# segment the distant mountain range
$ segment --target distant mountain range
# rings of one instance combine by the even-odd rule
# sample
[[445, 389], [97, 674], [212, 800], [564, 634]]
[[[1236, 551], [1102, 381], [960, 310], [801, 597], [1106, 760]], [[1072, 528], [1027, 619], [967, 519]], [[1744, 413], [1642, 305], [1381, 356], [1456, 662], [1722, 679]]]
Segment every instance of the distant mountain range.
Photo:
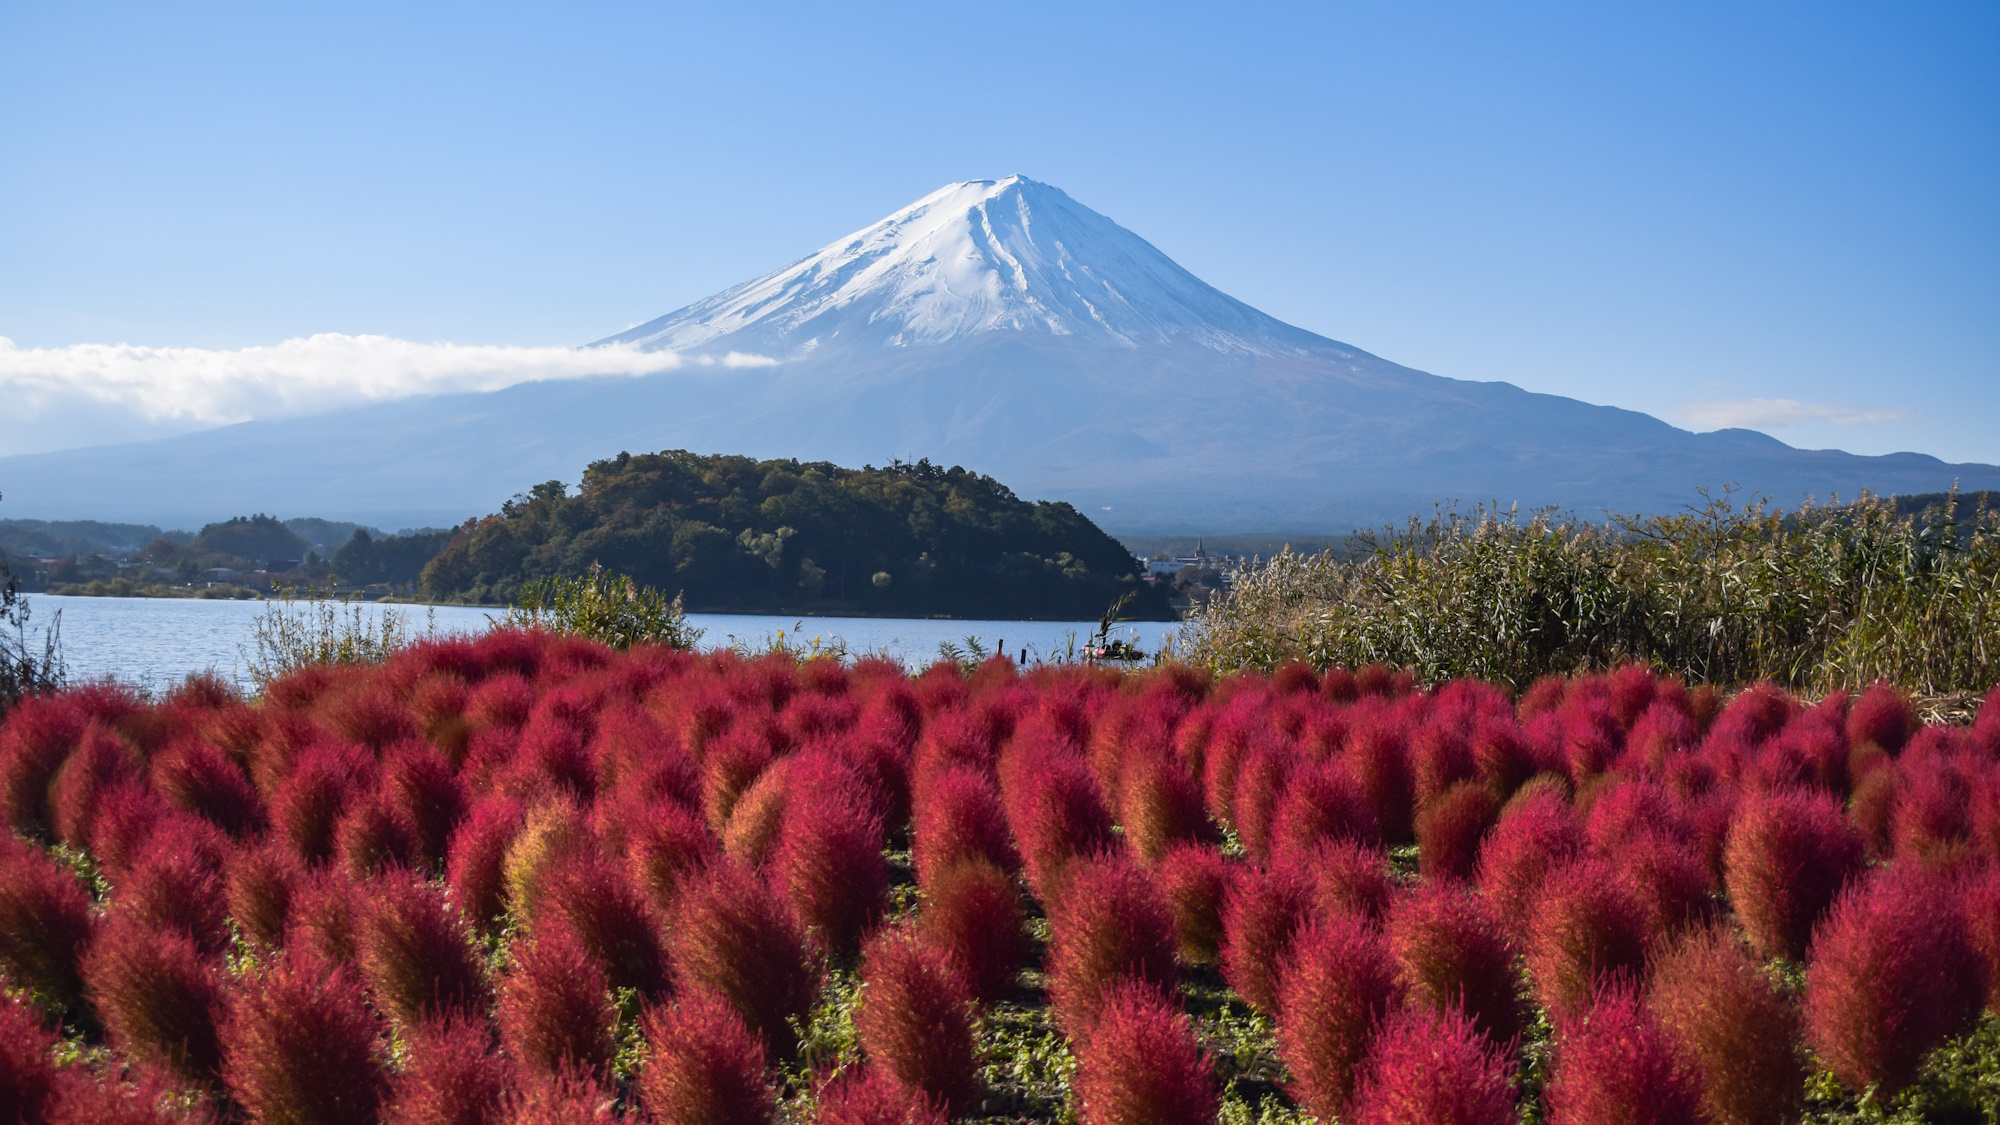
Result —
[[694, 361], [664, 375], [521, 384], [501, 391], [408, 399], [294, 420], [250, 423], [151, 442], [0, 458], [7, 515], [128, 520], [185, 526], [248, 511], [303, 512], [391, 527], [444, 524], [496, 510], [507, 497], [549, 478], [575, 482], [588, 461], [667, 448], [877, 464], [925, 458], [993, 474], [1025, 497], [1069, 500], [1114, 533], [1340, 532], [1427, 511], [1442, 500], [1652, 513], [1696, 501], [1696, 488], [1735, 485], [1789, 505], [1811, 497], [2000, 487], [2000, 466], [1952, 464], [1912, 452], [1879, 457], [1797, 449], [1752, 430], [1691, 433], [1641, 413], [1416, 371], [1278, 321], [1206, 285], [1144, 240], [1053, 187], [1020, 177], [953, 184], [795, 263], [605, 340], [674, 351]]

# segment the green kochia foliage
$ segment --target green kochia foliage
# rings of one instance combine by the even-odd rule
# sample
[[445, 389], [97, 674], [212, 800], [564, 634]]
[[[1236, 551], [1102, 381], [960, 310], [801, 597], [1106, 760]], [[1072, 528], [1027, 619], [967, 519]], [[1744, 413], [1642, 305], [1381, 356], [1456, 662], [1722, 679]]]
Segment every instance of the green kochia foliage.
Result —
[[[688, 608], [703, 611], [820, 611], [907, 615], [1091, 618], [1122, 593], [1140, 588], [1138, 564], [1127, 550], [1066, 503], [1024, 502], [992, 477], [923, 462], [856, 470], [825, 463], [669, 452], [604, 460], [589, 466], [576, 496], [551, 481], [508, 503], [500, 514], [468, 522], [423, 573], [422, 588], [431, 598], [512, 601], [524, 583], [540, 577], [582, 575], [596, 563], [656, 589], [683, 592]], [[1135, 615], [1167, 616], [1164, 600], [1131, 607]]]

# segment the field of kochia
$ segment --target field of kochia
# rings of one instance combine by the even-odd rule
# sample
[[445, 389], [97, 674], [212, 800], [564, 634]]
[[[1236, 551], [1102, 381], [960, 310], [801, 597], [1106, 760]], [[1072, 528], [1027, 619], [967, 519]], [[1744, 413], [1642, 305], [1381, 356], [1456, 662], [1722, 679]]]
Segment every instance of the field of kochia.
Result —
[[970, 1120], [1149, 1125], [1226, 1121], [1463, 1125], [1883, 1120], [1988, 1121], [2000, 1099], [1990, 1008], [2000, 1001], [2000, 705], [1968, 727], [1928, 726], [1887, 686], [1808, 702], [1763, 685], [1728, 694], [1633, 669], [1535, 684], [1517, 698], [1472, 680], [1423, 689], [1384, 667], [1242, 673], [941, 663], [916, 676], [886, 662], [608, 648], [576, 637], [503, 629], [476, 639], [424, 641], [379, 664], [306, 668], [250, 701], [202, 678], [153, 701], [102, 684], [24, 700], [0, 725], [0, 805], [11, 829], [0, 867], [0, 1122], [567, 1123], [914, 1125]]

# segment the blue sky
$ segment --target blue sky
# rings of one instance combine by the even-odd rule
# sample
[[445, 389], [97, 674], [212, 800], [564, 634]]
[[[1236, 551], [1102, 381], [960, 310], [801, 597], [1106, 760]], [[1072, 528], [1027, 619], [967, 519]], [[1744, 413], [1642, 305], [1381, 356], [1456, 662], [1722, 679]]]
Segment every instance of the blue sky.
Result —
[[2000, 13], [1992, 4], [778, 5], [74, 5], [0, 6], [0, 333], [22, 350], [111, 343], [234, 350], [327, 331], [468, 344], [573, 345], [599, 338], [787, 262], [952, 180], [1022, 173], [1054, 184], [1144, 236], [1210, 283], [1279, 317], [1415, 367], [1647, 410], [1697, 428], [1748, 420], [1794, 444], [2000, 462]]

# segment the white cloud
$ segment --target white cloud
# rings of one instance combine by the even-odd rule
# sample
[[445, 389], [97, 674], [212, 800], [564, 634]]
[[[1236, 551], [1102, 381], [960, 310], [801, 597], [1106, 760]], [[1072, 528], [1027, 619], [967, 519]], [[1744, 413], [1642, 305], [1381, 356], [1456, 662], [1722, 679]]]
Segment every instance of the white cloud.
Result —
[[1829, 404], [1809, 403], [1788, 399], [1714, 399], [1680, 403], [1678, 412], [1698, 429], [1747, 428], [1753, 429], [1780, 428], [1807, 423], [1822, 422], [1843, 425], [1865, 425], [1907, 421], [1910, 416], [1906, 411], [1892, 409], [1857, 409]]
[[529, 381], [652, 374], [694, 364], [753, 368], [777, 361], [735, 352], [718, 361], [617, 345], [587, 348], [494, 346], [414, 342], [383, 336], [328, 333], [235, 350], [90, 344], [24, 349], [0, 336], [0, 396], [11, 422], [0, 438], [0, 455], [161, 436], [256, 419], [290, 417], [421, 394], [490, 391]]

